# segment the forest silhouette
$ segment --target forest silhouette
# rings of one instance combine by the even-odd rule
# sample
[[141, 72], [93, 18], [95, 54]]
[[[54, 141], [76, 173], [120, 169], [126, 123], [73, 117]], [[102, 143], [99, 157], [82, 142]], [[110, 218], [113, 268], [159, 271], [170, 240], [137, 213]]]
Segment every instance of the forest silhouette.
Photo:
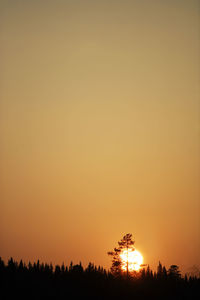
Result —
[[178, 266], [172, 265], [168, 270], [159, 262], [156, 273], [152, 271], [149, 266], [143, 268], [138, 272], [134, 272], [128, 279], [126, 275], [121, 274], [117, 276], [101, 267], [90, 263], [84, 268], [81, 263], [73, 265], [72, 261], [68, 267], [64, 264], [54, 266], [51, 264], [37, 262], [25, 264], [22, 260], [19, 262], [15, 261], [11, 257], [6, 264], [0, 257], [0, 291], [1, 299], [199, 299], [200, 293], [200, 278], [196, 276], [181, 275]]

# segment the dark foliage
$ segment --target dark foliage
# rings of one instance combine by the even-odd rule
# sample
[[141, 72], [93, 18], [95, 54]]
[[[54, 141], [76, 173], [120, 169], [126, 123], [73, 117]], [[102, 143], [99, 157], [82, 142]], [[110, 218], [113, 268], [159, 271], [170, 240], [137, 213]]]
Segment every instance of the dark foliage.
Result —
[[33, 299], [37, 300], [44, 299], [199, 299], [200, 293], [200, 278], [194, 277], [182, 277], [179, 270], [178, 266], [172, 265], [168, 270], [159, 262], [157, 272], [153, 273], [149, 266], [133, 276], [128, 278], [126, 276], [116, 277], [101, 267], [97, 267], [91, 263], [84, 269], [81, 264], [75, 265], [71, 262], [69, 268], [63, 264], [61, 266], [57, 265], [54, 267], [51, 265], [38, 262], [25, 264], [22, 260], [18, 263], [11, 258], [6, 265], [0, 258], [0, 299]]

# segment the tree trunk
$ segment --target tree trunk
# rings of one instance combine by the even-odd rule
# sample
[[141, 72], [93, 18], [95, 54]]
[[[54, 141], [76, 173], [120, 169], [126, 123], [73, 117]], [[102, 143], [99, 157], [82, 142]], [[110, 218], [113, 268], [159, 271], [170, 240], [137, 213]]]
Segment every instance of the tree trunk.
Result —
[[127, 245], [127, 271], [126, 269], [127, 273], [127, 280], [128, 278], [128, 274], [129, 276], [128, 271], [128, 243]]

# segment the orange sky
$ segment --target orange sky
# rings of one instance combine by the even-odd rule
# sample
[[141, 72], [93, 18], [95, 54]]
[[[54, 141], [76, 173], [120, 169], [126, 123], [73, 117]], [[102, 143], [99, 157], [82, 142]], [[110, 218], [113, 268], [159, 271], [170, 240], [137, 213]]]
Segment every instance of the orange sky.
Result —
[[50, 1], [3, 0], [0, 4], [0, 42], [1, 46], [0, 99], [0, 255], [5, 260], [12, 255], [15, 259], [51, 261], [55, 263], [70, 262], [87, 264], [91, 261], [109, 268], [110, 260], [106, 253], [114, 248], [123, 235], [130, 232], [136, 239], [136, 248], [144, 255], [144, 261], [154, 268], [160, 260], [164, 265], [178, 264], [184, 272], [194, 264], [199, 265], [200, 237], [200, 91], [200, 63], [199, 59], [200, 47], [200, 9], [198, 0], [166, 0], [80, 1]]

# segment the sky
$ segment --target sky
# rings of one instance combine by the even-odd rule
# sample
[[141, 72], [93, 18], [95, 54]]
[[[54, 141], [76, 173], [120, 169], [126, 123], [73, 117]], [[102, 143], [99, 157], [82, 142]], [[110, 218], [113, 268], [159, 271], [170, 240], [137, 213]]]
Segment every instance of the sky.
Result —
[[196, 0], [126, 0], [120, 1], [54, 0], [0, 0], [0, 7], [0, 69], [0, 256], [5, 260], [12, 256], [16, 260], [34, 261], [38, 259], [45, 262], [60, 263], [93, 263], [109, 268], [111, 263], [107, 253], [113, 249], [125, 233], [132, 233], [135, 240], [135, 246], [143, 255], [145, 263], [156, 269], [159, 260], [167, 267], [176, 263], [184, 273], [193, 265], [200, 266], [199, 254], [200, 248], [200, 78], [200, 2]]

